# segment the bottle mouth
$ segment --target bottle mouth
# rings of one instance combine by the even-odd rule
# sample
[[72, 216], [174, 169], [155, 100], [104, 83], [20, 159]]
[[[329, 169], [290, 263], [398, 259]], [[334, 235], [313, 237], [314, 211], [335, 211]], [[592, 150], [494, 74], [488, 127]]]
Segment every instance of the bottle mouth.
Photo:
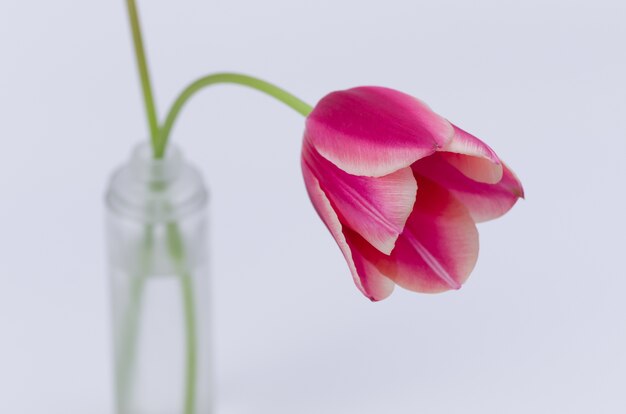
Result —
[[165, 222], [183, 217], [205, 206], [207, 197], [206, 190], [200, 173], [186, 161], [177, 147], [173, 146], [169, 147], [163, 158], [158, 159], [154, 157], [150, 143], [141, 143], [134, 148], [129, 159], [114, 172], [111, 178], [106, 197], [107, 203], [111, 211], [120, 215], [148, 222]]
[[179, 148], [173, 145], [169, 146], [163, 158], [155, 158], [150, 143], [143, 142], [137, 145], [132, 152], [129, 163], [129, 166], [138, 180], [149, 183], [164, 183], [173, 181], [179, 176], [183, 160]]

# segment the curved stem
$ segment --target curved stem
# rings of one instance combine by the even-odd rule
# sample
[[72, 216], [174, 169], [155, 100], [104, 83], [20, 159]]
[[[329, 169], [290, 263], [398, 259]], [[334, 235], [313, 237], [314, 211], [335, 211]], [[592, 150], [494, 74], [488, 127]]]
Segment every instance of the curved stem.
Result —
[[152, 143], [155, 148], [159, 133], [158, 122], [149, 73], [142, 37], [137, 7], [134, 0], [126, 0], [131, 28], [137, 64], [141, 82], [144, 101]]
[[197, 92], [205, 87], [216, 84], [223, 83], [231, 83], [246, 86], [263, 92], [277, 99], [304, 116], [306, 116], [311, 112], [312, 107], [298, 98], [288, 92], [277, 86], [257, 78], [241, 74], [231, 73], [216, 73], [201, 78], [188, 85], [177, 98], [169, 111], [160, 131], [155, 147], [155, 158], [163, 158], [171, 130], [182, 108], [189, 99]]

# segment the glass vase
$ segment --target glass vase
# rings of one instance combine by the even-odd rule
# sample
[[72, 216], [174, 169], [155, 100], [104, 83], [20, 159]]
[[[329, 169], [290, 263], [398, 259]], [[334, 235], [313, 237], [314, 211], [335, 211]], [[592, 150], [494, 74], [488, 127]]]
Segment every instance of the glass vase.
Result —
[[149, 145], [140, 145], [134, 151], [130, 159], [115, 171], [111, 178], [106, 196], [107, 214], [106, 220], [111, 290], [117, 414], [208, 414], [212, 412], [209, 330], [210, 320], [206, 235], [207, 219], [207, 192], [200, 174], [182, 156], [178, 148], [172, 147], [163, 159], [154, 159]]

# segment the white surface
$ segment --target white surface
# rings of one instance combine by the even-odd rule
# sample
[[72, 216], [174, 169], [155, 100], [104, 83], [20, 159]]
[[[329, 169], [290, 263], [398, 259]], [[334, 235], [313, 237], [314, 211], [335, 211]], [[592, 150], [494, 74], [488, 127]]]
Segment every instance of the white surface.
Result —
[[[237, 70], [273, 80], [312, 103], [329, 91], [368, 83], [396, 87], [424, 99], [437, 111], [490, 143], [521, 177], [528, 194], [505, 218], [480, 226], [481, 250], [478, 266], [463, 290], [438, 296], [417, 295], [398, 289], [390, 299], [373, 305], [356, 291], [339, 250], [309, 204], [299, 172], [299, 146], [303, 126], [301, 116], [257, 93], [236, 87], [221, 86], [200, 95], [186, 110], [173, 137], [204, 171], [212, 191], [212, 231], [219, 414], [420, 413], [626, 413], [625, 239], [626, 115], [626, 7], [623, 1], [364, 1], [158, 1], [140, 1], [160, 112], [193, 77], [212, 71]], [[109, 173], [146, 132], [123, 2], [2, 0], [0, 8], [0, 413], [112, 413], [112, 396], [107, 285], [104, 262], [102, 193]]]

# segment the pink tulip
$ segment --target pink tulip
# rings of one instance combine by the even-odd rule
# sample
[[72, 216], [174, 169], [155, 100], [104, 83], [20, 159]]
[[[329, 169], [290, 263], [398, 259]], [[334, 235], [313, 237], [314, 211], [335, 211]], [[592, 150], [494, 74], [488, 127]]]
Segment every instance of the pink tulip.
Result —
[[420, 100], [395, 90], [379, 87], [359, 87], [331, 93], [319, 102], [307, 118], [302, 155], [302, 169], [307, 190], [315, 208], [337, 242], [350, 268], [354, 281], [363, 294], [375, 302], [389, 296], [396, 284], [413, 291], [432, 293], [460, 288], [474, 267], [478, 253], [478, 235], [475, 223], [499, 217], [508, 211], [523, 194], [522, 185], [514, 174], [485, 143], [442, 118]]

